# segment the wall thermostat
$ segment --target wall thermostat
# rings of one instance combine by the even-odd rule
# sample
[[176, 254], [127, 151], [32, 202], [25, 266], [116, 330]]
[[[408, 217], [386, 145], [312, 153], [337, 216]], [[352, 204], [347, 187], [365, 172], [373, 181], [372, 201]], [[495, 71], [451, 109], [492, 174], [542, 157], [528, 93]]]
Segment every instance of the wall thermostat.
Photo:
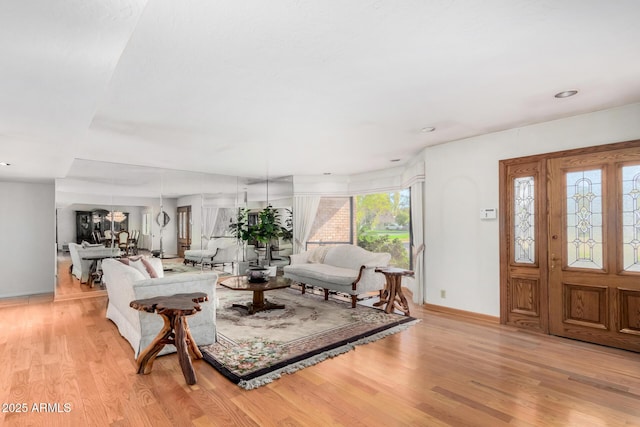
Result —
[[495, 208], [487, 208], [485, 209], [481, 209], [480, 214], [480, 218], [483, 219], [496, 219], [497, 217], [497, 209]]

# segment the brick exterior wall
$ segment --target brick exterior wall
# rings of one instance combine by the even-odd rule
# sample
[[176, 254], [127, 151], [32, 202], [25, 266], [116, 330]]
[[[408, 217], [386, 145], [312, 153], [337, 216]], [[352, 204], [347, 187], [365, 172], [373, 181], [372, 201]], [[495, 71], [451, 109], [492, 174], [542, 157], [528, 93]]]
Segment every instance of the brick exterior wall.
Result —
[[[320, 202], [315, 220], [308, 241], [311, 242], [351, 242], [351, 228], [349, 225], [351, 219], [350, 204], [350, 198], [346, 197], [323, 197]], [[319, 245], [310, 243], [307, 248], [310, 249]]]

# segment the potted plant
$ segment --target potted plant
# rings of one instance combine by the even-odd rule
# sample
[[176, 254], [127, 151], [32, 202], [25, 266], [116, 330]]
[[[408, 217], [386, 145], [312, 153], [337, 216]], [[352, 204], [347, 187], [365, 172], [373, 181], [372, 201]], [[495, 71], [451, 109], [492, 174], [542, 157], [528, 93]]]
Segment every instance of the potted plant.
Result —
[[[237, 240], [238, 244], [241, 248], [242, 254], [242, 263], [246, 262], [246, 245], [249, 240], [253, 239], [253, 227], [249, 226], [248, 215], [249, 210], [244, 208], [238, 208], [235, 222], [232, 221], [229, 227], [231, 233]], [[246, 267], [243, 269], [239, 267], [239, 271], [243, 271]]]
[[280, 224], [280, 216], [277, 210], [270, 205], [268, 205], [258, 214], [258, 223], [253, 229], [253, 237], [259, 242], [264, 243], [266, 247], [265, 263], [270, 266], [271, 256], [271, 242], [287, 233], [287, 229]]

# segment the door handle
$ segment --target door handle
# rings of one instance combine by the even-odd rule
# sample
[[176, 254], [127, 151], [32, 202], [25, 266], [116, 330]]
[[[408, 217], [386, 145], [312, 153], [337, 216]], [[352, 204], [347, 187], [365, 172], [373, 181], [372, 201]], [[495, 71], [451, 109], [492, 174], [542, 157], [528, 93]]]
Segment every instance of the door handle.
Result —
[[551, 255], [551, 262], [550, 269], [553, 270], [555, 269], [555, 262], [560, 260], [553, 252]]

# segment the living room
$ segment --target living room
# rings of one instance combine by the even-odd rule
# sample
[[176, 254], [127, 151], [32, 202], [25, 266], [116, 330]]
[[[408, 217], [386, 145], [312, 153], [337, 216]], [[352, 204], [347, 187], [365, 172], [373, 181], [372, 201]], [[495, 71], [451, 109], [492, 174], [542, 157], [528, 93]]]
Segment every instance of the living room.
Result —
[[[174, 409], [158, 409], [172, 403], [150, 384], [140, 385], [129, 360], [134, 355], [104, 316], [104, 299], [3, 307], [5, 328], [29, 324], [46, 331], [70, 313], [72, 323], [59, 323], [63, 338], [40, 343], [47, 332], [30, 332], [23, 326], [3, 344], [6, 354], [31, 354], [31, 358], [9, 357], [2, 374], [7, 402], [26, 395], [42, 401], [73, 400], [78, 423], [152, 419], [154, 410], [177, 425], [183, 416], [191, 422], [207, 411], [230, 423], [269, 424], [263, 413], [272, 407], [300, 407], [326, 422], [376, 425], [371, 413], [393, 424], [506, 424], [504, 415], [535, 425], [619, 425], [637, 422], [638, 361], [635, 353], [500, 327], [500, 209], [496, 220], [480, 220], [479, 211], [500, 207], [499, 164], [501, 160], [640, 139], [638, 37], [634, 2], [560, 5], [520, 2], [512, 6], [492, 2], [494, 15], [476, 6], [427, 6], [358, 2], [336, 16], [324, 7], [307, 5], [270, 10], [265, 6], [233, 15], [232, 5], [212, 24], [215, 6], [199, 4], [205, 23], [184, 6], [138, 2], [114, 29], [99, 19], [94, 26], [110, 33], [110, 49], [90, 81], [66, 61], [47, 76], [30, 74], [51, 61], [45, 51], [32, 61], [7, 51], [5, 57], [22, 67], [3, 81], [7, 93], [23, 90], [20, 101], [3, 100], [2, 161], [11, 165], [0, 168], [0, 232], [3, 238], [0, 260], [0, 298], [36, 302], [53, 297], [56, 281], [56, 180], [66, 179], [76, 159], [176, 170], [258, 178], [292, 175], [293, 196], [347, 196], [400, 187], [415, 178], [423, 181], [423, 281], [412, 293], [412, 314], [424, 320], [407, 331], [288, 377], [282, 384], [242, 393], [199, 366], [200, 389], [172, 395], [199, 403], [191, 416]], [[278, 65], [267, 61], [264, 45], [254, 38], [245, 48], [263, 74], [302, 63], [310, 53], [338, 51], [342, 40], [349, 40], [344, 55], [330, 56], [336, 68], [318, 58], [305, 68], [304, 78], [282, 72], [288, 85], [278, 86], [255, 77], [236, 81], [215, 66], [179, 55], [189, 22], [199, 31], [194, 41], [212, 65], [236, 58], [229, 49], [210, 47], [210, 40], [227, 40], [256, 23], [256, 34], [273, 34], [267, 52], [279, 59]], [[98, 31], [80, 40], [49, 21], [44, 3], [40, 13], [25, 6], [3, 20], [4, 40], [20, 39], [28, 47], [44, 37], [34, 29], [47, 21], [49, 32], [65, 40], [60, 58], [83, 65], [85, 53], [100, 51]], [[330, 34], [317, 17], [328, 16], [339, 37], [327, 47], [301, 50], [276, 28], [289, 28], [297, 39], [306, 33], [300, 24], [313, 24], [324, 29], [311, 46]], [[512, 373], [524, 368], [537, 372], [529, 378], [520, 375], [514, 382], [558, 385], [545, 399], [529, 386], [524, 403], [508, 385], [487, 382], [488, 372], [499, 377], [500, 366]], [[166, 356], [147, 380], [166, 387], [185, 387], [175, 360]], [[505, 344], [500, 337], [542, 349], [538, 359], [502, 365], [512, 355], [495, 355]], [[369, 57], [363, 63], [377, 65], [350, 68], [348, 59], [370, 49], [400, 70], [417, 70], [398, 75], [381, 91], [388, 67]], [[613, 383], [620, 400], [592, 387], [603, 405], [590, 409], [596, 398], [586, 398], [589, 369]], [[362, 115], [339, 109], [355, 100], [344, 99], [364, 74]], [[131, 394], [134, 382], [152, 397], [131, 401], [111, 390], [114, 384]], [[430, 85], [400, 85], [440, 63]], [[61, 13], [69, 29], [91, 21], [78, 10]], [[25, 374], [56, 385], [48, 396], [27, 385]], [[309, 89], [310, 82], [323, 82], [323, 75], [338, 75], [327, 95]], [[346, 405], [336, 390], [348, 381], [360, 385], [349, 393], [360, 405]], [[112, 345], [117, 363], [108, 362], [89, 351], [97, 345]], [[435, 39], [458, 41], [439, 50], [403, 43]], [[395, 355], [405, 367], [392, 378], [378, 378]], [[238, 90], [209, 108], [196, 108], [194, 99], [216, 99], [232, 87]], [[584, 359], [573, 372], [561, 358], [574, 351]], [[158, 36], [152, 22], [172, 23], [179, 27]], [[400, 404], [406, 418], [373, 407]], [[353, 22], [362, 22], [366, 43], [349, 30]], [[424, 50], [437, 56], [415, 64], [412, 53]], [[471, 313], [489, 320], [492, 326], [460, 320]], [[608, 364], [618, 366], [627, 378], [597, 370]], [[137, 75], [152, 76], [170, 89], [149, 88], [151, 78], [133, 79]], [[48, 372], [47, 359], [64, 366], [59, 377]], [[404, 116], [395, 133], [388, 133], [389, 117]], [[275, 96], [279, 101], [261, 111], [249, 108]], [[95, 206], [151, 206], [110, 200]], [[280, 62], [279, 48], [296, 50], [289, 60]], [[274, 421], [287, 422], [286, 409], [274, 409]], [[348, 132], [341, 128], [340, 116], [358, 124]], [[578, 88], [576, 96], [555, 99], [555, 93]], [[164, 58], [151, 57], [152, 46], [164, 46]], [[397, 36], [378, 28], [380, 23], [393, 23]], [[302, 424], [310, 419], [292, 409], [294, 422]], [[199, 133], [210, 119], [214, 129], [204, 138]], [[554, 373], [577, 379], [562, 386]], [[449, 310], [448, 314], [432, 314], [432, 305]], [[508, 389], [507, 404], [500, 404], [501, 390]], [[442, 348], [450, 350], [452, 368], [443, 363], [447, 353]], [[435, 15], [437, 30], [424, 29]], [[451, 34], [443, 23], [467, 33]], [[329, 117], [339, 124], [329, 133]], [[474, 363], [464, 363], [465, 348]], [[249, 66], [231, 70], [240, 76]], [[413, 105], [407, 98], [429, 100]], [[72, 387], [58, 386], [71, 377]], [[310, 71], [325, 62], [318, 75]], [[163, 367], [173, 377], [159, 376]], [[458, 53], [465, 43], [474, 48]], [[473, 334], [488, 341], [486, 348]], [[458, 373], [447, 380], [448, 369]], [[153, 213], [161, 207], [157, 196]], [[460, 103], [468, 112], [453, 109]], [[467, 20], [459, 23], [449, 13]], [[306, 97], [294, 98], [297, 89]], [[305, 118], [294, 113], [306, 109]], [[552, 32], [555, 25], [566, 33]]]

